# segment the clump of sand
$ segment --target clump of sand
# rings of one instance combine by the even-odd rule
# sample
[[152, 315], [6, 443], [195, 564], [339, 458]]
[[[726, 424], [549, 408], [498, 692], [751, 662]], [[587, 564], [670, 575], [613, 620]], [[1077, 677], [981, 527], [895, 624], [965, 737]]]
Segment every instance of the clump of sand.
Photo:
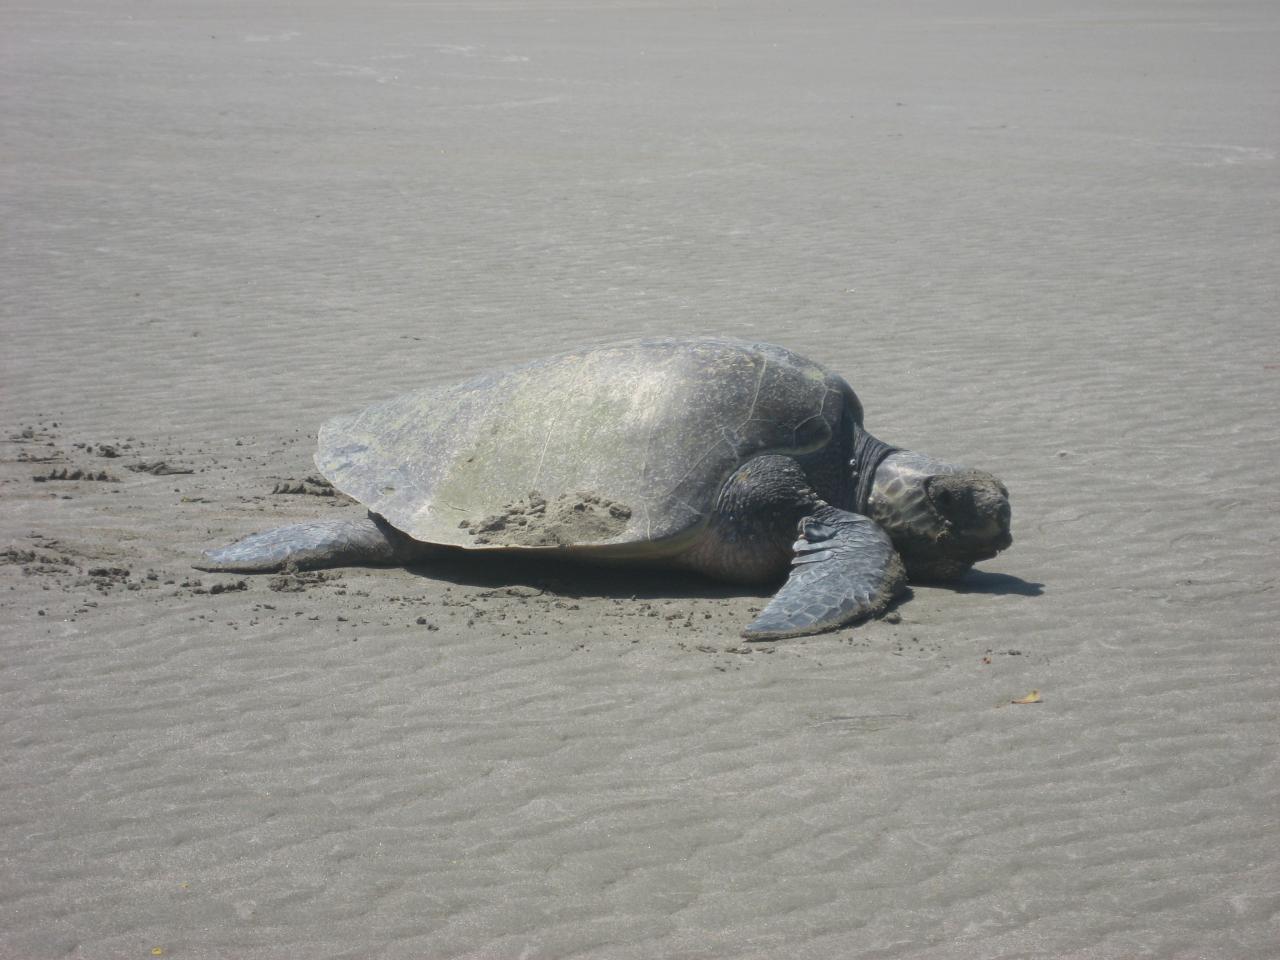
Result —
[[601, 542], [624, 532], [632, 513], [631, 509], [625, 505], [598, 495], [582, 492], [560, 495], [550, 502], [537, 491], [532, 491], [524, 497], [505, 505], [500, 512], [479, 521], [464, 521], [458, 525], [473, 535], [476, 544], [523, 546], [569, 546], [577, 544]]

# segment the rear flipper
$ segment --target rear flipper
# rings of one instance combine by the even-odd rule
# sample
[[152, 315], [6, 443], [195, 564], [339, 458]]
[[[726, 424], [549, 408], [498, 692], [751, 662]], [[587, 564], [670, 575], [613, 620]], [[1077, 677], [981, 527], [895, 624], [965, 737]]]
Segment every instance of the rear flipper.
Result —
[[793, 545], [792, 570], [786, 582], [756, 619], [742, 633], [749, 640], [768, 640], [832, 630], [860, 618], [881, 612], [908, 582], [903, 564], [888, 536], [874, 521], [824, 504], [800, 521], [800, 538]]
[[205, 552], [203, 560], [193, 565], [204, 571], [248, 573], [279, 571], [286, 566], [308, 569], [353, 565], [395, 565], [425, 558], [436, 551], [430, 545], [419, 543], [389, 525], [380, 517], [371, 515], [358, 520], [333, 519], [290, 525], [254, 534], [220, 549]]

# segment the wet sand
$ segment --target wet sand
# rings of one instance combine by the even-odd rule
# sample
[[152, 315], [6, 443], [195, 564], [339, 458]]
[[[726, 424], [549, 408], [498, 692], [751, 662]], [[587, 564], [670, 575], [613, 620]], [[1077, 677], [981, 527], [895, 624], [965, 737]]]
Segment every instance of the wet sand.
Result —
[[[0, 719], [0, 957], [367, 958], [1268, 958], [1280, 940], [1277, 600], [1280, 235], [1276, 230], [1280, 13], [1270, 4], [1071, 4], [601, 3], [141, 5], [109, 2], [6, 9], [3, 319], [0, 402]], [[672, 576], [482, 563], [255, 577], [201, 574], [188, 565], [203, 548], [279, 522], [360, 511], [307, 478], [319, 423], [383, 397], [595, 341], [704, 332], [777, 341], [847, 375], [881, 438], [993, 470], [1013, 493], [1015, 546], [952, 589], [917, 586], [892, 617], [809, 639], [745, 646], [737, 635], [767, 594]]]

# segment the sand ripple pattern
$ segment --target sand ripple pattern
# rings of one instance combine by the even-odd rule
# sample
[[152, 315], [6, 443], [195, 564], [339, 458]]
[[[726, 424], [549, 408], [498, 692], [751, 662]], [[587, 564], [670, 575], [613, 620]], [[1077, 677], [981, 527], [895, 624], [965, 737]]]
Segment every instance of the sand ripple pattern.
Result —
[[[149, 5], [29, 5], [6, 32], [0, 444], [0, 958], [166, 956], [188, 958], [997, 958], [1270, 958], [1280, 937], [1277, 814], [1278, 449], [1276, 11], [1269, 5], [1008, 5], [556, 3]], [[745, 653], [735, 634], [765, 597], [676, 578], [473, 565], [284, 578], [198, 575], [186, 565], [202, 548], [274, 523], [359, 511], [339, 498], [306, 495], [315, 427], [327, 417], [386, 396], [592, 341], [700, 332], [769, 339], [822, 360], [852, 379], [878, 436], [996, 471], [1013, 491], [1015, 546], [956, 590], [920, 587], [891, 621]]]

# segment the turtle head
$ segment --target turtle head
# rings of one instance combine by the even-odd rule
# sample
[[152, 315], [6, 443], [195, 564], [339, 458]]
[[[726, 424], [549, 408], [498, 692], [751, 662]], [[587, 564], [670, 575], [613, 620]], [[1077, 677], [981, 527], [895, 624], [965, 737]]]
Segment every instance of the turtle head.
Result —
[[877, 466], [865, 513], [887, 531], [901, 555], [911, 580], [932, 581], [958, 579], [975, 563], [995, 556], [1011, 544], [1009, 495], [1003, 484], [989, 473], [940, 461], [912, 451], [895, 451], [884, 458]]

